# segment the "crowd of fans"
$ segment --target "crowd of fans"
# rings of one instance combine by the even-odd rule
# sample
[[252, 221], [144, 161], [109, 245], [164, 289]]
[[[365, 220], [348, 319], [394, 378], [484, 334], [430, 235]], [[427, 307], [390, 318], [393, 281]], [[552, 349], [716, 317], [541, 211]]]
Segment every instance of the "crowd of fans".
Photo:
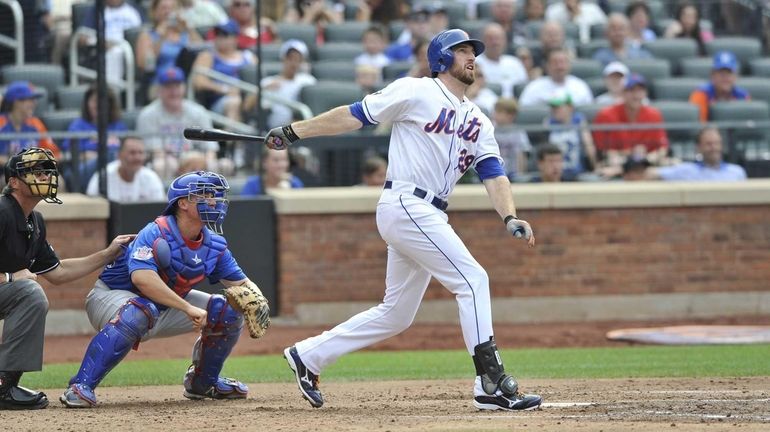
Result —
[[[164, 182], [193, 167], [244, 177], [243, 194], [255, 195], [273, 187], [302, 187], [319, 184], [318, 174], [303, 167], [313, 152], [263, 152], [252, 165], [232, 143], [186, 141], [180, 133], [187, 126], [211, 127], [219, 117], [265, 129], [290, 122], [299, 112], [289, 106], [261, 99], [267, 115], [263, 125], [255, 115], [259, 98], [219, 76], [237, 80], [260, 62], [267, 72], [261, 82], [262, 89], [285, 100], [301, 102], [302, 88], [318, 83], [313, 68], [319, 46], [336, 43], [328, 40], [328, 29], [349, 21], [364, 23], [358, 43], [361, 51], [351, 59], [335, 60], [349, 63], [362, 94], [373, 93], [397, 77], [430, 77], [426, 54], [428, 41], [439, 32], [459, 23], [473, 26], [467, 30], [484, 41], [487, 50], [477, 58], [476, 82], [467, 93], [492, 119], [510, 179], [539, 182], [620, 179], [741, 179], [747, 176], [739, 166], [723, 163], [723, 135], [707, 125], [697, 136], [698, 161], [684, 163], [671, 157], [666, 129], [648, 126], [665, 121], [649, 96], [650, 78], [630, 71], [627, 61], [655, 58], [644, 44], [662, 38], [694, 39], [699, 56], [707, 55], [707, 44], [715, 38], [713, 22], [702, 20], [701, 13], [721, 17], [719, 35], [737, 34], [748, 27], [733, 2], [681, 2], [674, 7], [654, 0], [457, 0], [453, 1], [365, 0], [286, 0], [261, 4], [263, 16], [257, 25], [255, 0], [106, 0], [107, 80], [116, 85], [126, 78], [125, 42], [129, 41], [140, 83], [136, 121], [127, 126], [120, 104], [126, 97], [111, 90], [108, 96], [108, 173], [110, 198], [127, 201], [155, 199]], [[44, 95], [33, 82], [6, 82], [0, 113], [0, 162], [27, 145], [41, 145], [70, 160], [64, 173], [68, 189], [96, 194], [96, 89], [92, 86], [84, 93], [79, 116], [69, 125], [68, 132], [94, 132], [89, 138], [23, 140], [2, 138], [3, 133], [47, 132], [44, 115], [36, 116], [38, 100]], [[25, 15], [26, 62], [66, 65], [68, 43], [77, 27], [96, 28], [93, 2], [19, 0]], [[716, 101], [752, 99], [748, 91], [735, 84], [742, 64], [728, 49], [714, 54], [711, 78], [692, 90], [690, 102], [698, 107], [701, 122], [709, 121], [709, 106]], [[599, 92], [572, 72], [573, 62], [589, 57], [602, 65], [603, 88]], [[516, 125], [520, 109], [539, 105], [549, 109], [541, 124], [545, 133], [529, 135]], [[387, 162], [376, 156], [362, 162], [363, 184], [381, 184]], [[95, 40], [91, 33], [81, 33], [77, 41], [82, 63], [93, 57]], [[281, 26], [313, 27], [313, 39], [281, 38]], [[579, 109], [590, 104], [604, 106], [590, 119]], [[581, 47], [596, 47], [588, 56], [579, 57]], [[0, 63], [10, 64], [13, 60], [0, 51]], [[137, 180], [153, 187], [137, 187]], [[370, 133], [382, 133], [385, 125]], [[214, 74], [195, 73], [210, 69]]]

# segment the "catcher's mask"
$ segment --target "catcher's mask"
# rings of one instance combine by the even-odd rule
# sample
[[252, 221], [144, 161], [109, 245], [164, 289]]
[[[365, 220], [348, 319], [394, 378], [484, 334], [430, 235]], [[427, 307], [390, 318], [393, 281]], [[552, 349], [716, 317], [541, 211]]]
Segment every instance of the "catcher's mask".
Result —
[[191, 202], [195, 203], [201, 220], [211, 230], [219, 234], [223, 233], [222, 225], [227, 212], [228, 206], [227, 194], [230, 188], [226, 179], [222, 175], [212, 172], [198, 171], [184, 174], [176, 178], [171, 184], [168, 190], [168, 203], [162, 215], [172, 215], [177, 202], [180, 198], [186, 198]]
[[11, 157], [6, 164], [4, 173], [6, 184], [12, 176], [18, 178], [29, 187], [32, 195], [42, 197], [45, 202], [60, 204], [63, 202], [56, 197], [58, 190], [58, 181], [59, 175], [57, 162], [50, 150], [46, 149], [33, 147], [21, 151], [17, 154]]

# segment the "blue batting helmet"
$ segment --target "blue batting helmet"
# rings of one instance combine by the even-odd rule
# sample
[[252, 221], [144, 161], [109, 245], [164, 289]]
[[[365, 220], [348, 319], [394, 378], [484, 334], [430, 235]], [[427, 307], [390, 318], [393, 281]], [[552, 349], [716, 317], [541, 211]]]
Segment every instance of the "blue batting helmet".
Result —
[[484, 44], [479, 40], [470, 38], [467, 32], [460, 29], [451, 29], [440, 33], [433, 38], [429, 44], [427, 54], [429, 66], [432, 73], [436, 74], [447, 71], [452, 66], [454, 59], [454, 55], [452, 48], [462, 43], [469, 43], [473, 47], [476, 57], [484, 52], [485, 48]]
[[179, 199], [186, 198], [197, 204], [198, 213], [202, 222], [206, 223], [209, 229], [222, 235], [222, 226], [228, 207], [227, 194], [230, 188], [226, 179], [222, 175], [212, 172], [198, 171], [184, 174], [176, 178], [168, 188], [168, 203], [162, 215], [172, 215]]

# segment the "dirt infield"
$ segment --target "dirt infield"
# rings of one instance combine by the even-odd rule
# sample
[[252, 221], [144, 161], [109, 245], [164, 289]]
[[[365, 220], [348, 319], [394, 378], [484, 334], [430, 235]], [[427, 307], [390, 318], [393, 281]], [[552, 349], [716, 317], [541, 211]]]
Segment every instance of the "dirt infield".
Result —
[[[241, 401], [188, 401], [181, 396], [181, 386], [156, 387], [103, 388], [98, 391], [101, 402], [97, 408], [88, 410], [65, 409], [55, 400], [48, 409], [34, 412], [0, 412], [1, 422], [12, 430], [46, 431], [167, 430], [290, 431], [503, 431], [514, 430], [569, 431], [736, 430], [747, 431], [766, 431], [770, 426], [770, 413], [767, 408], [770, 401], [770, 377], [714, 380], [705, 379], [531, 380], [526, 385], [544, 396], [547, 405], [537, 411], [519, 413], [478, 411], [470, 404], [470, 381], [415, 381], [322, 383], [326, 396], [326, 406], [314, 410], [299, 395], [293, 384], [252, 384], [249, 399]], [[51, 398], [58, 397], [60, 389], [49, 391]]]

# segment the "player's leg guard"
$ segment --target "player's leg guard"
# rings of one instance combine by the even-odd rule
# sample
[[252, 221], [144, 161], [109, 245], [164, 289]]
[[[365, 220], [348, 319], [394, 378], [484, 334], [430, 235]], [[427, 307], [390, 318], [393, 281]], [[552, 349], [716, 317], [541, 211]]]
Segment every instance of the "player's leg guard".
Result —
[[477, 393], [474, 399], [474, 404], [478, 409], [489, 410], [529, 410], [538, 408], [542, 403], [542, 398], [537, 395], [526, 395], [519, 392], [518, 384], [512, 376], [505, 374], [504, 366], [493, 337], [490, 340], [474, 347], [475, 354], [473, 358], [477, 375], [476, 388], [481, 388], [486, 395]]
[[243, 316], [231, 307], [222, 295], [212, 295], [207, 306], [207, 322], [193, 349], [193, 363], [188, 370], [184, 379], [184, 396], [191, 399], [213, 398], [218, 399], [227, 399], [246, 398], [248, 391], [248, 386], [234, 379], [219, 377], [224, 362], [239, 338], [243, 324]]
[[70, 386], [60, 398], [61, 402], [68, 407], [89, 407], [97, 404], [94, 390], [107, 374], [116, 366], [153, 326], [159, 315], [157, 307], [148, 299], [137, 297], [129, 300], [92, 340], [89, 345], [78, 373], [69, 381]]

